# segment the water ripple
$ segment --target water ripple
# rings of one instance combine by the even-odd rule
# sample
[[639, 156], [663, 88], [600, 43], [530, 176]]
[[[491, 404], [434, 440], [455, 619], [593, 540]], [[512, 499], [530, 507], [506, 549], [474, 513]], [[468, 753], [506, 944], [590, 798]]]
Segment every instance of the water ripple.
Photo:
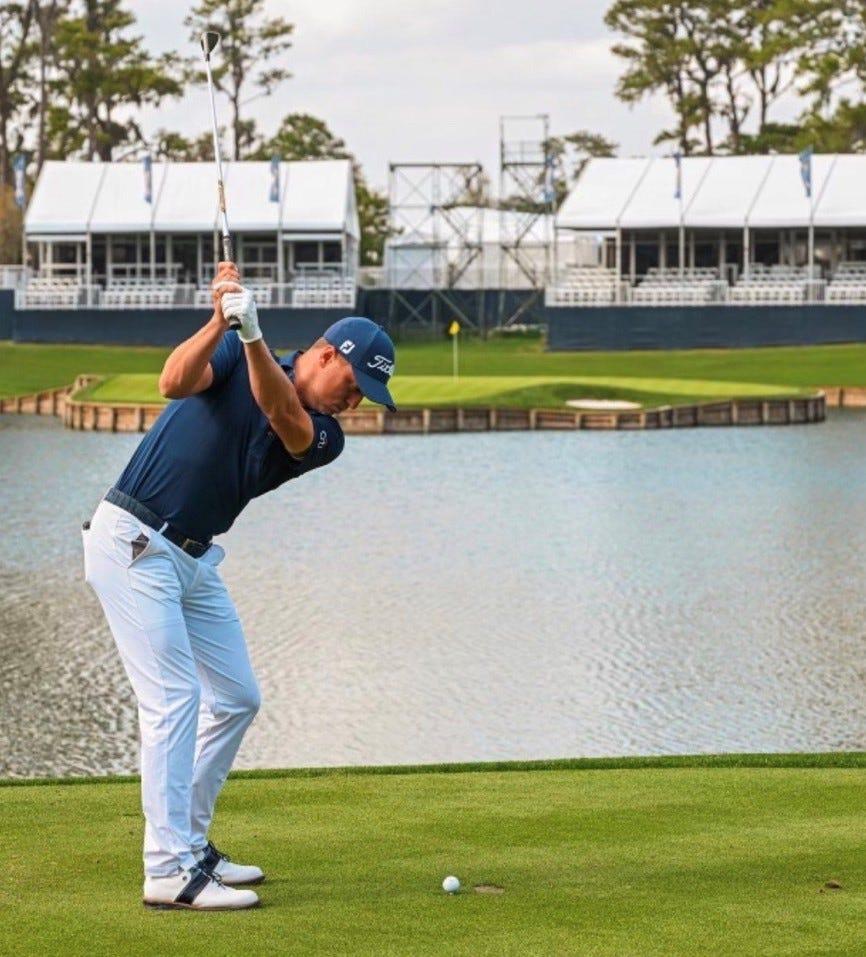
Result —
[[[640, 753], [846, 749], [866, 747], [866, 589], [861, 570], [866, 566], [866, 416], [839, 412], [821, 427], [606, 434], [532, 434], [350, 439], [341, 462], [252, 503], [222, 544], [229, 550], [223, 573], [241, 614], [265, 702], [238, 755], [238, 767], [390, 763]], [[98, 604], [81, 578], [79, 527], [124, 465], [138, 437], [66, 432], [49, 420], [0, 416], [0, 776], [133, 772], [137, 766], [137, 720], [134, 702]]]

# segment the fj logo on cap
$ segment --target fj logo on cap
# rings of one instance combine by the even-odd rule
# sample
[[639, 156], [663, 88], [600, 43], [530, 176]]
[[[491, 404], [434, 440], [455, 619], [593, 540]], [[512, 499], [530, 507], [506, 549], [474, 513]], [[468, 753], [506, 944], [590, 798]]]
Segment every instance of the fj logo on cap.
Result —
[[387, 358], [377, 354], [372, 360], [367, 363], [369, 368], [382, 370], [385, 374], [389, 376], [393, 374], [394, 367], [394, 363], [388, 360]]
[[350, 340], [345, 340], [339, 348], [342, 354], [348, 355], [355, 347], [355, 343]]

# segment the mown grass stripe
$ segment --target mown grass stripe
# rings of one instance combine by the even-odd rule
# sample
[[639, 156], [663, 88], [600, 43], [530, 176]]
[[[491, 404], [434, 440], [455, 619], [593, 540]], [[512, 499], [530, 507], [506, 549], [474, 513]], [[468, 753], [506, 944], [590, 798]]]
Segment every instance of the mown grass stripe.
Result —
[[[688, 768], [693, 769], [758, 768], [770, 769], [841, 768], [866, 768], [866, 752], [821, 752], [817, 753], [751, 753], [573, 758], [527, 761], [505, 761], [403, 765], [322, 767], [244, 770], [231, 772], [231, 779], [244, 780], [321, 777], [330, 775], [337, 776], [441, 774], [500, 772], [668, 769]], [[57, 778], [0, 778], [0, 787], [59, 785], [121, 784], [139, 782], [138, 775], [116, 775], [112, 776], [84, 776]]]

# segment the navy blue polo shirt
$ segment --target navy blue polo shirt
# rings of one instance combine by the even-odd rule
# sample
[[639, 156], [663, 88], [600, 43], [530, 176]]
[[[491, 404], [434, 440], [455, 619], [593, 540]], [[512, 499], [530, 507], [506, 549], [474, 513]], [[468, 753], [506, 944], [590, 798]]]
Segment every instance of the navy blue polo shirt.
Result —
[[[344, 448], [343, 430], [333, 417], [309, 410], [315, 430], [312, 446], [302, 458], [293, 457], [274, 433], [251, 393], [245, 351], [235, 331], [227, 332], [212, 357], [213, 383], [205, 392], [170, 402], [137, 448], [115, 487], [142, 503], [187, 536], [203, 543], [228, 530], [248, 502], [288, 481], [334, 460]], [[296, 354], [277, 360], [290, 377]]]

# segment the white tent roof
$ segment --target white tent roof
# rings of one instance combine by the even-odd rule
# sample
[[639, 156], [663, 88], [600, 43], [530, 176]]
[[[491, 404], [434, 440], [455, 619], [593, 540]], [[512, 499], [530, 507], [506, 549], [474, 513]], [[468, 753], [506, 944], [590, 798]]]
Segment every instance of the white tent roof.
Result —
[[855, 154], [841, 154], [831, 158], [833, 162], [825, 182], [817, 194], [815, 213], [815, 224], [819, 226], [845, 226], [853, 224], [862, 226], [866, 225], [866, 156]]
[[26, 212], [25, 227], [28, 234], [71, 233], [80, 233], [86, 230], [105, 169], [104, 165], [98, 164], [45, 161]]
[[[797, 155], [686, 157], [682, 158], [682, 219], [688, 228], [732, 229], [748, 225], [753, 228], [806, 228], [812, 203], [815, 226], [866, 227], [866, 154], [814, 155], [812, 161], [812, 199], [806, 198]], [[680, 202], [675, 198], [676, 164], [672, 157], [650, 159], [600, 158], [590, 160], [557, 215], [558, 228], [593, 230], [676, 228], [680, 221]]]
[[742, 228], [749, 212], [769, 174], [773, 156], [739, 156], [714, 158], [698, 191], [685, 211], [684, 220], [686, 226], [705, 228]]
[[[159, 194], [155, 195], [153, 227], [157, 232], [206, 232], [216, 229], [217, 215], [216, 171], [214, 163], [168, 163]], [[230, 214], [235, 212], [226, 200]]]
[[591, 230], [615, 229], [620, 216], [624, 213], [631, 198], [652, 161], [645, 158], [599, 158], [590, 160], [584, 168], [576, 185], [566, 198], [557, 215], [557, 226]]
[[[649, 164], [630, 200], [626, 205], [620, 217], [620, 227], [637, 229], [662, 227], [673, 222], [679, 222], [680, 210], [680, 200], [676, 198], [676, 183], [677, 179], [676, 164], [673, 158], [654, 158]], [[681, 173], [682, 208], [687, 211], [710, 167], [710, 158], [696, 158], [690, 162], [682, 164]]]
[[[25, 218], [27, 236], [93, 232], [98, 233], [148, 232], [152, 228], [158, 232], [209, 232], [217, 226], [216, 168], [214, 163], [154, 163], [152, 170], [152, 204], [144, 200], [144, 174], [141, 162], [117, 163], [53, 162], [44, 164]], [[354, 202], [354, 179], [350, 160], [281, 162], [279, 174], [280, 202], [270, 201], [271, 175], [270, 162], [237, 162], [224, 164], [225, 189], [230, 228], [238, 232], [276, 232], [308, 234], [339, 234], [346, 232], [356, 237], [360, 234]]]
[[[749, 225], [753, 227], [782, 228], [795, 228], [809, 223], [810, 200], [806, 195], [801, 176], [799, 158], [795, 155], [777, 155], [770, 158], [769, 173], [748, 214]], [[830, 155], [815, 155], [812, 161], [812, 199], [817, 209], [818, 201], [835, 157]]]
[[[296, 230], [327, 231], [341, 228], [345, 222], [347, 231], [358, 237], [359, 231], [354, 205], [352, 184], [353, 176], [350, 161], [334, 160], [330, 161], [286, 163], [282, 208], [283, 228]], [[348, 222], [354, 214], [354, 223]]]
[[[154, 206], [144, 200], [144, 174], [140, 164], [126, 163], [103, 164], [103, 173], [100, 185], [95, 196], [89, 222], [90, 232], [147, 232], [151, 227]], [[152, 167], [152, 194], [156, 199], [166, 171], [166, 163], [154, 163]]]

